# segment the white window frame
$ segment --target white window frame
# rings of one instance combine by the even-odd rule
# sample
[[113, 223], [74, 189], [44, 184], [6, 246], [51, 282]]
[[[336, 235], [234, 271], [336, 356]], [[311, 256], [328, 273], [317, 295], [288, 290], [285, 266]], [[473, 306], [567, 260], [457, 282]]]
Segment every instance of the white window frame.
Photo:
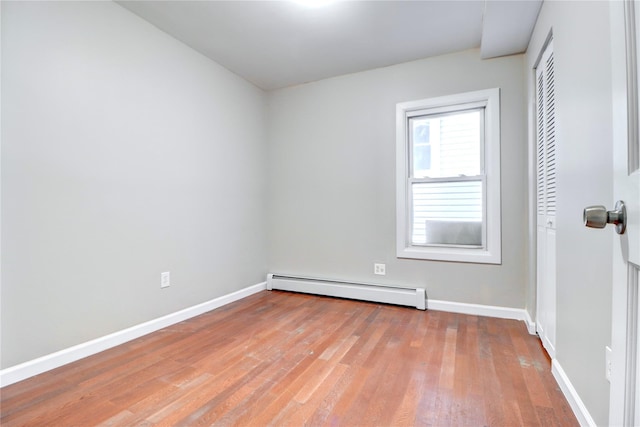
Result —
[[[500, 88], [489, 89], [421, 100], [398, 103], [396, 109], [396, 217], [397, 258], [403, 258], [478, 263], [501, 264], [501, 213], [500, 190]], [[484, 217], [483, 228], [486, 234], [484, 247], [479, 248], [454, 246], [422, 246], [412, 245], [411, 240], [411, 158], [408, 123], [410, 118], [420, 114], [462, 110], [477, 104], [484, 105], [484, 143], [482, 148], [485, 184]]]

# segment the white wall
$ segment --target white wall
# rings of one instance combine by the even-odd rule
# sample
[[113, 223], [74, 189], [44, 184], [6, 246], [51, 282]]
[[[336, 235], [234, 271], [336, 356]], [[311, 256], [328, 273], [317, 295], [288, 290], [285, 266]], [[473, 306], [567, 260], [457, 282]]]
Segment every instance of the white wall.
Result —
[[612, 198], [612, 137], [609, 15], [607, 2], [560, 2], [544, 2], [527, 54], [529, 115], [533, 115], [533, 68], [547, 36], [553, 31], [556, 86], [558, 187], [557, 200], [557, 329], [556, 357], [592, 417], [598, 425], [608, 425], [609, 384], [605, 379], [605, 346], [610, 344], [611, 317], [612, 229], [596, 230], [584, 228], [582, 221], [582, 211], [585, 206], [596, 204], [608, 204]]
[[[8, 367], [119, 330], [263, 281], [266, 273], [265, 208], [265, 95], [266, 94], [112, 2], [2, 2], [2, 250], [2, 367]], [[160, 272], [171, 271], [172, 287], [160, 290]]]
[[[526, 240], [527, 234], [525, 85], [523, 78], [524, 55], [481, 61], [478, 49], [335, 78], [271, 92], [269, 98], [269, 266], [272, 272], [305, 275], [335, 279], [424, 286], [430, 299], [524, 308], [527, 285]], [[395, 103], [494, 87], [501, 87], [502, 177], [502, 265], [489, 265], [397, 259], [395, 244]], [[373, 262], [387, 264], [387, 276], [373, 276]]]

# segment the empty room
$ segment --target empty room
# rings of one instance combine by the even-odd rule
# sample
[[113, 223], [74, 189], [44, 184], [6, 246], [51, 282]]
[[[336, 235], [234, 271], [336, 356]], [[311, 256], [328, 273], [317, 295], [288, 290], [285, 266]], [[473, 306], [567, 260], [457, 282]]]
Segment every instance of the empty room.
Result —
[[386, 426], [640, 426], [640, 291], [640, 118], [638, 57], [640, 9], [634, 1], [494, 0], [336, 1], [13, 1], [1, 0], [0, 65], [0, 423], [4, 426], [279, 425]]

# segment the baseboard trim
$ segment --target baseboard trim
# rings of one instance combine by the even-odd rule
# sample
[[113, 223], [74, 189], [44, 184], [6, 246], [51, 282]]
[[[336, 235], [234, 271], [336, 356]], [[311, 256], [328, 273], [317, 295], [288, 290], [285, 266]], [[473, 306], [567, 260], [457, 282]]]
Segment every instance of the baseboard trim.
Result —
[[266, 282], [263, 282], [205, 302], [117, 332], [34, 359], [5, 369], [0, 370], [0, 387], [6, 386], [92, 355], [132, 340], [231, 303], [266, 289]]
[[565, 372], [556, 359], [552, 359], [552, 373], [575, 415], [580, 425], [583, 426], [597, 427], [597, 425], [591, 416]]
[[525, 317], [524, 321], [527, 327], [528, 331], [530, 335], [537, 335], [536, 327], [536, 323], [532, 320], [530, 315], [528, 311], [525, 309]]
[[531, 333], [530, 325], [531, 321], [529, 314], [525, 309], [520, 309], [504, 307], [483, 305], [427, 299], [427, 310], [434, 310], [465, 314], [492, 317], [497, 318], [518, 320], [525, 322], [529, 333]]

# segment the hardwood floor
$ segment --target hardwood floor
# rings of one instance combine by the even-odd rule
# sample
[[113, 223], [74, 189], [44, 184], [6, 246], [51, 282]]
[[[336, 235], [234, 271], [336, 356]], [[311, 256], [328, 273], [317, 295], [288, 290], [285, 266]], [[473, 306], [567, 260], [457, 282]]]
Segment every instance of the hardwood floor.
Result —
[[1, 389], [1, 426], [84, 426], [217, 425], [261, 426], [266, 425], [397, 426], [408, 425], [451, 426], [565, 426], [579, 425], [550, 372], [550, 364], [536, 337], [529, 335], [521, 322], [344, 300], [266, 290], [245, 299], [82, 360]]

